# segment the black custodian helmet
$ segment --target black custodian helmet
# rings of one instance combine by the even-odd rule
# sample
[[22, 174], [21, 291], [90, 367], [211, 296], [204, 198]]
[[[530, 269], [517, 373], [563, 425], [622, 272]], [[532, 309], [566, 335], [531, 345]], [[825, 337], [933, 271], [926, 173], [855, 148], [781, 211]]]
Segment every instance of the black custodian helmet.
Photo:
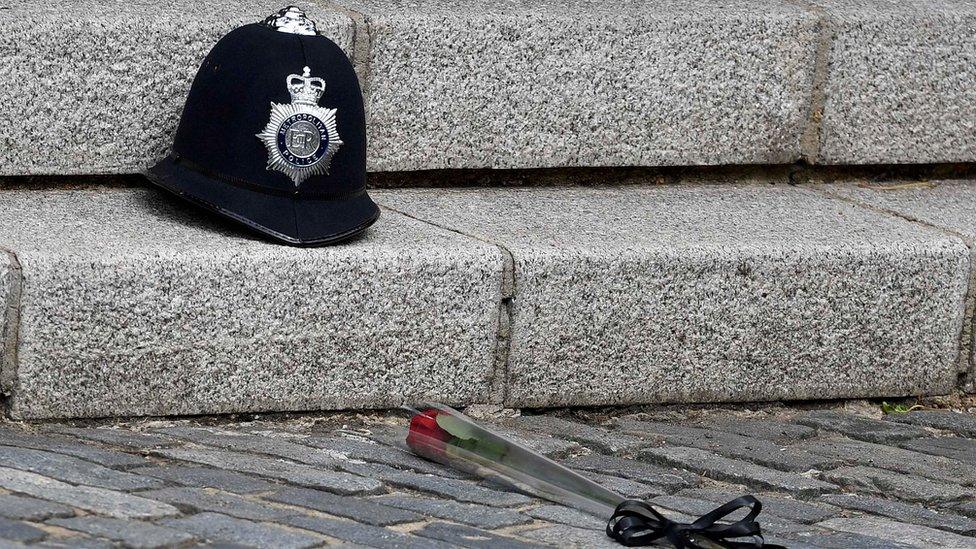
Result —
[[354, 69], [341, 48], [317, 31], [301, 10], [291, 5], [262, 22], [242, 26], [225, 35], [206, 56], [193, 82], [180, 121], [171, 154], [149, 170], [147, 177], [160, 187], [282, 242], [310, 246], [334, 243], [360, 233], [377, 220], [380, 210], [366, 193], [366, 144], [363, 100]]

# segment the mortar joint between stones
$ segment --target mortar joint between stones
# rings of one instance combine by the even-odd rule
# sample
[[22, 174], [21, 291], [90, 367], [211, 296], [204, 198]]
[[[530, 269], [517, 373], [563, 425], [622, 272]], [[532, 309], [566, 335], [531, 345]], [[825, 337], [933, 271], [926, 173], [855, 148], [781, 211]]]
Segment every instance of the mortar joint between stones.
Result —
[[804, 128], [800, 140], [800, 157], [803, 162], [813, 164], [818, 161], [823, 139], [823, 119], [827, 93], [826, 87], [829, 75], [829, 54], [835, 38], [833, 20], [829, 13], [821, 6], [805, 0], [787, 0], [792, 4], [815, 16], [814, 31], [815, 35], [813, 57], [813, 72], [811, 78], [810, 96], [807, 105], [808, 109]]
[[489, 394], [485, 403], [504, 406], [508, 399], [508, 380], [514, 318], [513, 302], [515, 297], [516, 287], [514, 257], [511, 251], [503, 244], [481, 236], [468, 233], [409, 213], [387, 205], [381, 205], [382, 208], [396, 213], [425, 224], [494, 246], [502, 254], [502, 268], [500, 286], [500, 299], [497, 305], [495, 332], [495, 345], [492, 370], [489, 381]]
[[17, 381], [17, 353], [19, 344], [20, 316], [23, 288], [23, 271], [18, 256], [11, 250], [0, 247], [0, 253], [6, 256], [8, 262], [7, 283], [8, 291], [3, 304], [4, 325], [3, 330], [0, 334], [0, 410], [9, 417], [11, 413], [12, 399], [16, 391]]
[[[372, 42], [372, 31], [369, 19], [365, 14], [359, 11], [335, 2], [324, 2], [328, 7], [348, 17], [352, 23], [352, 51], [350, 55], [354, 70], [358, 79], [366, 105], [370, 96], [370, 66]], [[369, 113], [367, 108], [366, 116], [368, 121]]]

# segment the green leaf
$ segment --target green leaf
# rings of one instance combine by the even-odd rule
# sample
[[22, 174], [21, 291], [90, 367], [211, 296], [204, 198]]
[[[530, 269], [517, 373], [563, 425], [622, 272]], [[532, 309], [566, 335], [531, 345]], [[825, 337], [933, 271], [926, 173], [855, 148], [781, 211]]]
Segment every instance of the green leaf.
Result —
[[459, 440], [455, 438], [446, 448], [448, 455], [452, 457], [461, 457], [467, 459], [464, 455], [454, 450], [455, 448], [469, 452], [489, 462], [500, 462], [505, 456], [507, 452], [507, 447], [505, 444], [493, 441], [473, 439]]
[[881, 407], [883, 414], [904, 414], [919, 409], [923, 408], [922, 406], [917, 404], [909, 407], [909, 406], [902, 404], [893, 405], [883, 400]]
[[478, 426], [470, 424], [446, 413], [441, 412], [435, 418], [439, 427], [451, 434], [454, 438], [447, 447], [448, 454], [453, 456], [456, 452], [451, 451], [453, 447], [469, 452], [489, 461], [499, 461], [506, 455], [508, 448], [504, 442], [494, 440]]
[[479, 434], [477, 427], [471, 425], [457, 418], [452, 416], [447, 413], [442, 412], [437, 414], [436, 419], [437, 425], [455, 437], [462, 439], [477, 439]]

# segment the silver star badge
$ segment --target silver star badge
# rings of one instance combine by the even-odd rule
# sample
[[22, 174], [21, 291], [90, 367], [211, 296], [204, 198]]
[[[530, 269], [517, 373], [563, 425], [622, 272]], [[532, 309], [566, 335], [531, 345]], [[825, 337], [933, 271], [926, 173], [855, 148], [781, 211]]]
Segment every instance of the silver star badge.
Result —
[[268, 170], [276, 170], [288, 176], [298, 188], [302, 182], [314, 175], [328, 173], [332, 157], [343, 143], [338, 134], [336, 124], [336, 110], [319, 107], [318, 102], [325, 90], [326, 84], [322, 78], [310, 77], [310, 67], [304, 67], [302, 75], [292, 74], [285, 79], [291, 98], [291, 104], [271, 103], [270, 120], [263, 130], [256, 135], [265, 145], [268, 151]]

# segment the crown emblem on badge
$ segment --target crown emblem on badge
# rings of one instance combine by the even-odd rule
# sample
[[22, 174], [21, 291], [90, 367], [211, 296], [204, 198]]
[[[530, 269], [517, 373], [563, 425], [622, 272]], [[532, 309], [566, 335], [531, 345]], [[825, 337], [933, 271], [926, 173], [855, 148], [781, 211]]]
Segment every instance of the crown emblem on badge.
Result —
[[291, 104], [271, 103], [270, 119], [262, 131], [256, 135], [265, 145], [268, 151], [268, 162], [267, 169], [282, 172], [292, 180], [296, 188], [305, 180], [316, 174], [328, 174], [332, 157], [343, 143], [338, 135], [336, 118], [337, 110], [320, 107], [318, 103], [326, 89], [325, 79], [311, 76], [311, 69], [305, 66], [301, 75], [291, 74], [284, 80], [291, 99]]
[[304, 67], [303, 74], [300, 76], [296, 74], [289, 75], [286, 81], [293, 104], [306, 104], [317, 105], [319, 100], [324, 93], [326, 85], [324, 79], [316, 77], [310, 77], [310, 68]]

